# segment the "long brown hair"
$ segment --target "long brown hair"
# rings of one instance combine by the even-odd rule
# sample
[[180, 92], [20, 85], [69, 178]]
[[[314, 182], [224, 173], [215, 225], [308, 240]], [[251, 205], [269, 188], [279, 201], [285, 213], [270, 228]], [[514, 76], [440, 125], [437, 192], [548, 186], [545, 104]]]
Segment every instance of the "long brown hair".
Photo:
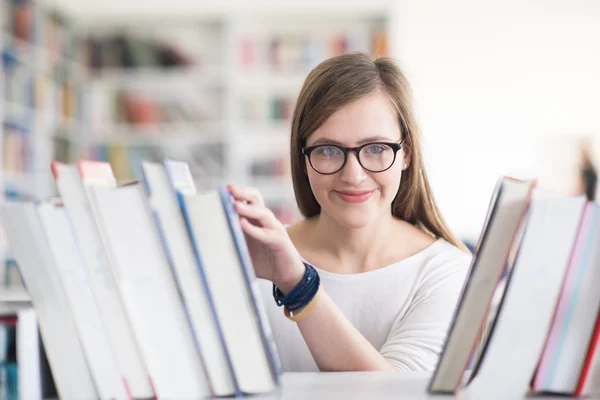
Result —
[[424, 166], [421, 144], [421, 134], [417, 124], [412, 105], [411, 92], [407, 79], [395, 62], [388, 58], [379, 58], [374, 60], [365, 54], [355, 53], [331, 58], [321, 63], [309, 73], [298, 97], [292, 120], [291, 143], [291, 163], [293, 183], [298, 207], [304, 217], [308, 218], [320, 214], [321, 208], [314, 196], [307, 176], [305, 158], [301, 151], [308, 137], [313, 133], [336, 111], [345, 105], [382, 89], [387, 94], [397, 111], [401, 132], [404, 139], [403, 148], [410, 158], [409, 166], [405, 171], [397, 194], [392, 204], [392, 215], [406, 221], [437, 237], [441, 238], [466, 251], [464, 244], [451, 232], [443, 218], [433, 196]]

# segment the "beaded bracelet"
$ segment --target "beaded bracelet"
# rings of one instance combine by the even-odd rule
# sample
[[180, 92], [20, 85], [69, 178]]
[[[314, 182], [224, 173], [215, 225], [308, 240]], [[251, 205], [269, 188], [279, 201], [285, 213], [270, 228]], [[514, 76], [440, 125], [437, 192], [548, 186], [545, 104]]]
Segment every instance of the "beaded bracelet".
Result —
[[309, 264], [304, 262], [306, 269], [303, 277], [299, 283], [286, 295], [283, 294], [277, 286], [273, 283], [273, 296], [275, 301], [278, 306], [284, 306], [287, 311], [292, 314], [296, 313], [310, 303], [317, 293], [320, 286], [320, 278], [316, 269]]

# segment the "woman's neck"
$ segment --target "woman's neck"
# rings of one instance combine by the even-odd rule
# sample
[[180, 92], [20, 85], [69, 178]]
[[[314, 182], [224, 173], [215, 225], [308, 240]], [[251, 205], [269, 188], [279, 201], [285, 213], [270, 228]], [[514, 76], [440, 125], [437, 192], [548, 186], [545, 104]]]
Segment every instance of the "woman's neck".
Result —
[[326, 214], [320, 214], [314, 223], [313, 248], [323, 257], [333, 262], [327, 266], [319, 266], [331, 272], [348, 274], [365, 272], [380, 267], [381, 260], [385, 259], [389, 251], [389, 246], [385, 245], [389, 243], [389, 238], [395, 236], [393, 232], [397, 232], [398, 222], [391, 214], [382, 216], [376, 222], [361, 228], [349, 228], [342, 225]]

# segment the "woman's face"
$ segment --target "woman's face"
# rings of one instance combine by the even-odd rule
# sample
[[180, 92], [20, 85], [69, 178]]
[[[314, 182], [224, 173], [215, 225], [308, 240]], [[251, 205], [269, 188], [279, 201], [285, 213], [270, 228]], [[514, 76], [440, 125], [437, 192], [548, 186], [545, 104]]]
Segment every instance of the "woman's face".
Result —
[[[314, 195], [321, 207], [321, 211], [345, 227], [352, 228], [364, 227], [377, 221], [381, 215], [391, 215], [391, 204], [399, 188], [403, 167], [407, 161], [403, 148], [396, 155], [395, 160], [389, 169], [382, 172], [369, 172], [360, 165], [355, 152], [349, 152], [344, 167], [336, 173], [329, 175], [323, 175], [314, 170], [306, 157], [307, 174]], [[399, 143], [402, 139], [396, 111], [385, 93], [378, 91], [370, 95], [344, 106], [329, 117], [322, 126], [307, 139], [306, 147], [325, 144], [331, 144], [343, 147], [356, 147], [366, 143], [379, 142]], [[340, 152], [334, 148], [321, 148], [312, 157], [314, 166], [318, 156], [321, 165], [336, 164], [332, 159], [341, 157]], [[361, 151], [361, 160], [366, 164], [372, 165], [377, 163], [377, 159], [387, 158], [380, 155], [384, 151], [382, 146], [370, 146]]]

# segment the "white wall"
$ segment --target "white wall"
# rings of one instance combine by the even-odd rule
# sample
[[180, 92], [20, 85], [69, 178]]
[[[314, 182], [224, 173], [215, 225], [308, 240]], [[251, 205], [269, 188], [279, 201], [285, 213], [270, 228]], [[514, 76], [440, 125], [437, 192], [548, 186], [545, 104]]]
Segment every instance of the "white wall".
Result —
[[[437, 1], [431, 0], [406, 0], [399, 8], [400, 22], [397, 35], [397, 52], [412, 83], [426, 144], [426, 159], [435, 193], [448, 222], [458, 234], [477, 237], [498, 175], [507, 173], [522, 178], [537, 176], [541, 187], [565, 188], [568, 174], [573, 172], [573, 135], [594, 134], [600, 137], [600, 0], [514, 0], [492, 1], [470, 0]], [[541, 141], [559, 138], [541, 146]]]

